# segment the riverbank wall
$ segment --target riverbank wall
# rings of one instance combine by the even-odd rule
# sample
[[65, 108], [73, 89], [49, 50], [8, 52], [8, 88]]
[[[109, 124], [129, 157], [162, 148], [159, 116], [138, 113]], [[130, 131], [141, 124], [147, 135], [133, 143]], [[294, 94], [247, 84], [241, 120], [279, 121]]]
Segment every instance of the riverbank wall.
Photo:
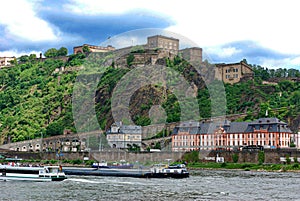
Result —
[[130, 162], [135, 162], [137, 161], [145, 163], [146, 162], [155, 162], [159, 163], [162, 162], [166, 162], [166, 159], [171, 159], [171, 161], [176, 161], [181, 159], [184, 153], [182, 152], [164, 152], [142, 153], [138, 153], [122, 151], [104, 151], [98, 152], [100, 151], [86, 152], [63, 152], [59, 153], [49, 152], [19, 152], [12, 151], [1, 154], [10, 158], [18, 158], [36, 160], [52, 160], [50, 159], [58, 160], [62, 160], [66, 159], [71, 160], [79, 159], [84, 160], [109, 161], [119, 161], [124, 160]]
[[[103, 151], [81, 152], [63, 152], [59, 153], [51, 152], [27, 152], [7, 151], [0, 151], [0, 155], [11, 158], [18, 158], [36, 160], [62, 160], [66, 159], [71, 160], [79, 159], [83, 160], [86, 159], [100, 161], [117, 161], [124, 160], [130, 162], [134, 162], [138, 161], [143, 163], [150, 162], [165, 162], [166, 159], [171, 159], [171, 161], [177, 161], [182, 159], [185, 153], [186, 152], [155, 152], [151, 153], [147, 152], [141, 153], [128, 152], [120, 150], [116, 151]], [[220, 157], [224, 158], [224, 162], [233, 162], [234, 154], [238, 159], [238, 163], [259, 163], [259, 155], [260, 151], [256, 150], [238, 151], [228, 151], [224, 150], [214, 151], [207, 151], [201, 150], [199, 153], [199, 160], [204, 161], [215, 161], [216, 157]], [[288, 158], [292, 161], [296, 158], [300, 163], [300, 151], [296, 149], [266, 149], [263, 151], [264, 155], [264, 163], [270, 163], [275, 164], [284, 163], [283, 158]]]

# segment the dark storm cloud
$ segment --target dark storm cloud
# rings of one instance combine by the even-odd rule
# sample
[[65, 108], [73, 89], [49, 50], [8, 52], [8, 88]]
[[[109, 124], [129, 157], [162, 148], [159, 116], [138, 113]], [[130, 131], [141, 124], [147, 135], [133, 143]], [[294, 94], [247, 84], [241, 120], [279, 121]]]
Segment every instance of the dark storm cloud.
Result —
[[62, 32], [67, 33], [79, 35], [84, 38], [88, 41], [95, 43], [105, 39], [109, 36], [115, 35], [123, 32], [136, 29], [147, 28], [164, 28], [170, 25], [168, 21], [161, 18], [137, 13], [132, 13], [113, 15], [103, 15], [93, 16], [79, 15], [67, 13], [61, 13], [45, 12], [40, 15], [42, 18], [60, 29]]

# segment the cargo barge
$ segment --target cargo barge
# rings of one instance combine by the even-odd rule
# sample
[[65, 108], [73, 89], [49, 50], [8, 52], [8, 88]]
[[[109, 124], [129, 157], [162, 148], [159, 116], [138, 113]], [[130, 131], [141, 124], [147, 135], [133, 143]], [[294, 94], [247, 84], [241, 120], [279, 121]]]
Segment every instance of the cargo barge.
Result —
[[106, 168], [85, 168], [65, 167], [63, 168], [63, 172], [67, 175], [75, 175], [92, 176], [90, 175], [97, 176], [105, 176], [126, 177], [148, 178], [185, 178], [189, 177], [189, 173], [186, 168], [185, 165], [181, 164], [180, 165], [170, 166], [156, 165], [153, 167], [149, 169], [142, 169], [144, 168], [136, 169], [126, 169]]

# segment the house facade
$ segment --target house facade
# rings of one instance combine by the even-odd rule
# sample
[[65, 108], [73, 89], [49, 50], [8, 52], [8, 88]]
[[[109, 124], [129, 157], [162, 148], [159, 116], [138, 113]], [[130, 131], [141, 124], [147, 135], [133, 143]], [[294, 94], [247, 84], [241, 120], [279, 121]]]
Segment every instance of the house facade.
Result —
[[246, 146], [262, 146], [266, 148], [288, 148], [293, 138], [292, 133], [287, 124], [275, 118], [262, 118], [252, 122], [231, 122], [227, 121], [223, 122], [202, 123], [198, 122], [184, 122], [174, 128], [172, 136], [172, 151], [212, 150], [221, 149], [226, 149], [230, 150]]
[[113, 148], [119, 148], [124, 149], [134, 145], [141, 146], [142, 138], [142, 128], [141, 126], [129, 125], [123, 125], [122, 122], [117, 122], [112, 124], [110, 129], [106, 132], [107, 136], [106, 137], [109, 145]]
[[1, 68], [3, 66], [10, 66], [12, 61], [16, 60], [16, 57], [0, 57], [0, 64]]
[[107, 52], [114, 51], [115, 49], [115, 48], [109, 45], [106, 47], [91, 45], [87, 44], [83, 44], [85, 45], [73, 47], [73, 53], [76, 54], [80, 53], [84, 53], [83, 51], [83, 47], [86, 46], [89, 48], [90, 52]]
[[253, 79], [254, 75], [254, 73], [251, 67], [246, 63], [242, 61], [238, 63], [219, 64], [215, 64], [216, 67], [218, 72], [216, 75], [216, 79], [221, 80], [225, 83], [229, 83], [232, 84], [240, 82], [243, 78], [245, 80], [249, 79]]

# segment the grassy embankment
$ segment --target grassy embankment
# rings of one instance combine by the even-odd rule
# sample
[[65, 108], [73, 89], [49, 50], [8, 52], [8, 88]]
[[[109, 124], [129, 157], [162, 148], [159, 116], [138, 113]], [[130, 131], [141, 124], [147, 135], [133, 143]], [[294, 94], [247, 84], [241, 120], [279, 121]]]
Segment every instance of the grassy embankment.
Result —
[[299, 163], [287, 164], [265, 164], [245, 163], [218, 163], [210, 162], [206, 163], [196, 162], [192, 162], [186, 166], [190, 169], [235, 169], [249, 171], [296, 171], [300, 171], [300, 167]]

